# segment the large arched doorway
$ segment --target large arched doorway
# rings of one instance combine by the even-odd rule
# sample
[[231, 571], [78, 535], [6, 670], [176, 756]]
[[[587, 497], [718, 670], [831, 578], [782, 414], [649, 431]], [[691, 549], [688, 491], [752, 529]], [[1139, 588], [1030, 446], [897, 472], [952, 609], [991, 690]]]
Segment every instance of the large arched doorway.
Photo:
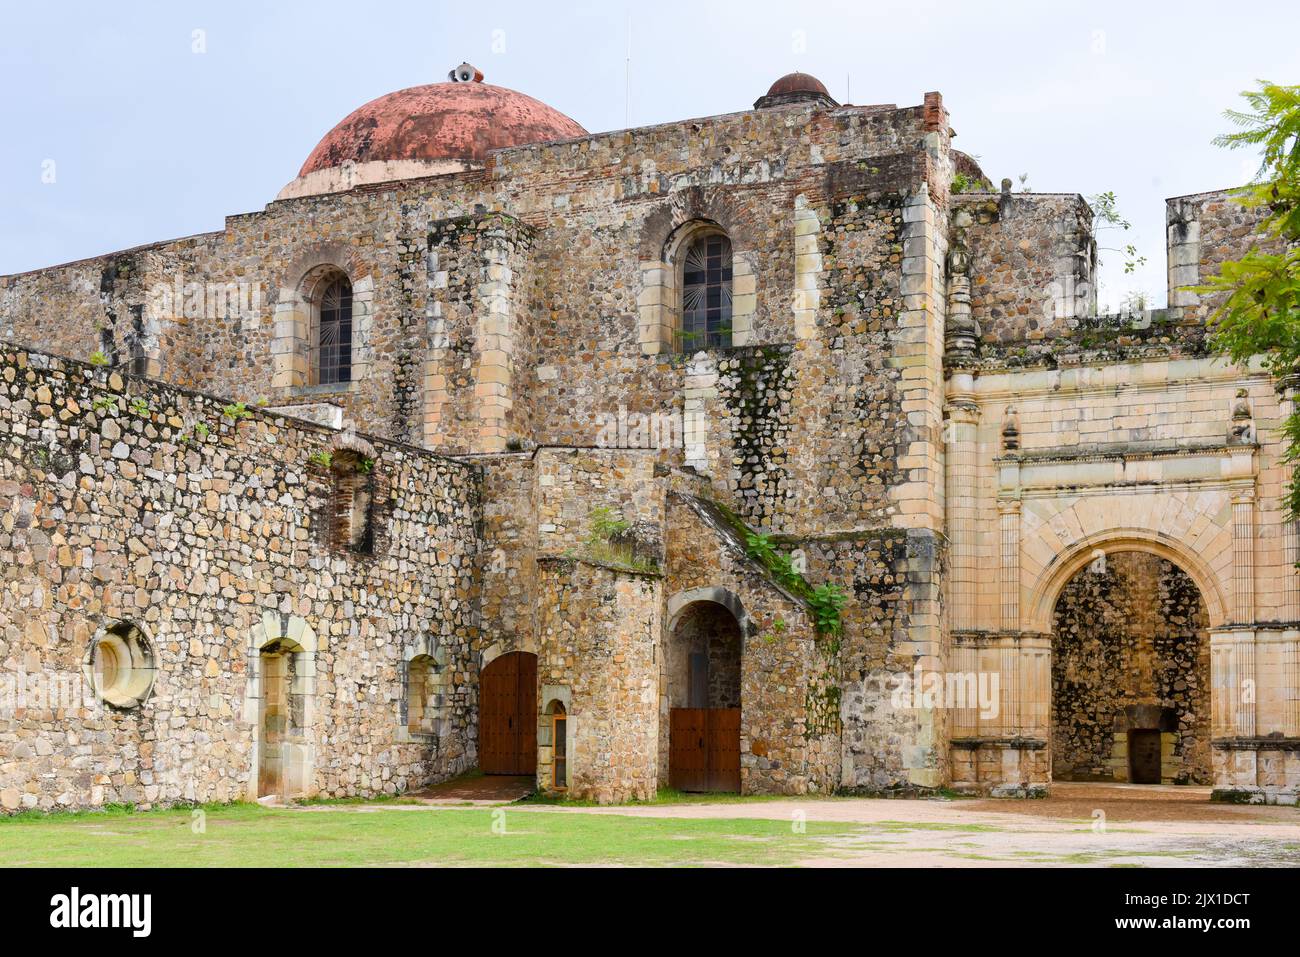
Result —
[[1092, 561], [1070, 576], [1056, 599], [1053, 622], [1051, 725], [1052, 778], [1058, 781], [1100, 781], [1151, 784], [1208, 784], [1211, 780], [1210, 733], [1211, 702], [1209, 617], [1203, 597], [1190, 576], [1173, 561], [1148, 552], [1097, 550]]
[[672, 623], [667, 644], [665, 676], [668, 690], [669, 718], [669, 784], [680, 791], [740, 792], [740, 752], [742, 630], [732, 610], [712, 600], [698, 600], [683, 607]]
[[525, 651], [501, 654], [480, 671], [480, 706], [479, 755], [480, 769], [486, 774], [517, 775], [535, 775], [537, 763], [537, 655]]

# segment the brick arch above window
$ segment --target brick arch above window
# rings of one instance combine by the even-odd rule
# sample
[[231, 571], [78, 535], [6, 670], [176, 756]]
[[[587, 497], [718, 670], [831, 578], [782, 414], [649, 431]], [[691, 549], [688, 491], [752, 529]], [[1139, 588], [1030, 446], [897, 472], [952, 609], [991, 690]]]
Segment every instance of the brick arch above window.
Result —
[[392, 478], [379, 453], [371, 443], [349, 431], [334, 438], [327, 459], [314, 465], [313, 493], [316, 497], [318, 540], [335, 554], [372, 558], [386, 553], [389, 541], [388, 522], [391, 506], [390, 495]]

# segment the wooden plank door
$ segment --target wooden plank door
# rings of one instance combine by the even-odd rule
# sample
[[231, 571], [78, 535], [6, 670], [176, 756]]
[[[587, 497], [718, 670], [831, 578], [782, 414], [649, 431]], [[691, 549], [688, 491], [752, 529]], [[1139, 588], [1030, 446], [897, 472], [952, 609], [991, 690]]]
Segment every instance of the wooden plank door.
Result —
[[740, 709], [675, 708], [670, 711], [670, 747], [669, 778], [671, 787], [682, 791], [739, 793], [741, 788], [740, 763]]
[[670, 786], [681, 791], [702, 791], [708, 789], [706, 748], [707, 728], [707, 709], [691, 708], [676, 708], [670, 710]]
[[480, 672], [480, 769], [486, 774], [530, 775], [536, 773], [536, 696], [537, 660], [534, 654], [517, 652], [501, 655]]
[[494, 660], [480, 674], [480, 768], [486, 774], [512, 774], [518, 746], [513, 733], [512, 720], [517, 705], [518, 687], [518, 658], [510, 653]]
[[730, 709], [710, 709], [706, 710], [707, 720], [707, 790], [715, 792], [730, 792], [739, 793], [741, 788], [740, 767], [740, 708]]
[[513, 722], [516, 774], [536, 775], [537, 755], [537, 657], [528, 653], [518, 653], [516, 698]]

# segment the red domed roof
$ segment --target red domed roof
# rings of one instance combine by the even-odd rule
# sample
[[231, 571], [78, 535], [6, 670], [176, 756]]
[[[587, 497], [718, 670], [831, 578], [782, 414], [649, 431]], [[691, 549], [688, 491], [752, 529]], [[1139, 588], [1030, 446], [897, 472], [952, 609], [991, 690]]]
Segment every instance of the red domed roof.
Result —
[[827, 89], [819, 80], [812, 75], [800, 72], [793, 72], [782, 77], [773, 83], [766, 96], [775, 96], [794, 93], [811, 93], [829, 96]]
[[754, 105], [757, 110], [794, 104], [813, 104], [818, 107], [833, 108], [838, 105], [821, 82], [812, 75], [800, 72], [793, 72], [780, 78], [772, 84], [768, 92], [757, 100]]
[[408, 88], [377, 98], [354, 111], [330, 131], [313, 150], [302, 167], [298, 177], [351, 162], [448, 159], [484, 162], [489, 150], [584, 136], [588, 133], [573, 120], [536, 99], [509, 89], [477, 82], [446, 82]]

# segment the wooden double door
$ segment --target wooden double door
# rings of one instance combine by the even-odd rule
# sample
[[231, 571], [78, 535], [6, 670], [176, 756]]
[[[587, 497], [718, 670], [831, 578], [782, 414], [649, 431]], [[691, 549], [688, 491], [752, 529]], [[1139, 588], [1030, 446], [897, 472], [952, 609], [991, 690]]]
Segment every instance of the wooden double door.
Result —
[[740, 708], [675, 708], [670, 710], [670, 749], [669, 774], [671, 787], [682, 791], [739, 793], [741, 789], [740, 760]]
[[531, 653], [516, 652], [503, 655], [493, 660], [480, 674], [480, 714], [479, 757], [481, 770], [486, 774], [517, 775], [532, 775], [536, 773], [537, 745], [537, 657]]

